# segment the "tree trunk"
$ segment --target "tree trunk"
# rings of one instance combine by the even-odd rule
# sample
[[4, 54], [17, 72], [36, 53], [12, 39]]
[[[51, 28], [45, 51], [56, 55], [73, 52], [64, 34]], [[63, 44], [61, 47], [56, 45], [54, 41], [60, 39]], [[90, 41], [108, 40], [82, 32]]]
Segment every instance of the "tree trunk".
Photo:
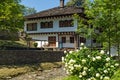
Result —
[[111, 56], [111, 47], [110, 36], [110, 27], [109, 30], [109, 43], [108, 41], [109, 45], [109, 56]]
[[118, 60], [120, 64], [120, 53], [119, 49], [120, 47], [118, 42], [117, 48], [118, 56]]

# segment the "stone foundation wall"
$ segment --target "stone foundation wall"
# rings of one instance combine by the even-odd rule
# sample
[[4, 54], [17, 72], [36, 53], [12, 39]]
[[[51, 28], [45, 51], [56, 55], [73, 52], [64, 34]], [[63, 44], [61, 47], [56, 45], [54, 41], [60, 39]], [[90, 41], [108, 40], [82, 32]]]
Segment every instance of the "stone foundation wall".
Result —
[[31, 64], [43, 62], [56, 62], [61, 61], [61, 57], [64, 56], [64, 52], [62, 51], [46, 51], [32, 50], [6, 50], [4, 51], [0, 51], [0, 65], [4, 65], [8, 64], [12, 65], [17, 64]]

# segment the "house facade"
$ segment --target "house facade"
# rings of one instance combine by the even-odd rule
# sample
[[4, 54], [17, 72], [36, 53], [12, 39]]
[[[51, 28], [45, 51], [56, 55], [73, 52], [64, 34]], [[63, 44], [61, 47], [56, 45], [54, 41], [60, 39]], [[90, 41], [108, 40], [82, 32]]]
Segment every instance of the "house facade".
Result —
[[[86, 39], [82, 36], [81, 35], [76, 33], [76, 32], [78, 25], [77, 18], [76, 20], [73, 16], [73, 14], [79, 14], [80, 16], [84, 16], [83, 11], [84, 13], [84, 9], [81, 7], [72, 7], [74, 6], [68, 7], [64, 6], [64, 0], [60, 0], [60, 5], [61, 6], [57, 7], [43, 11], [36, 13], [31, 15], [25, 16], [24, 31], [34, 40], [38, 43], [38, 47], [42, 47], [55, 48], [74, 48], [76, 49], [80, 47], [80, 43], [84, 43], [87, 45], [85, 46], [90, 46], [92, 41], [90, 39]], [[94, 46], [94, 41], [93, 44]]]

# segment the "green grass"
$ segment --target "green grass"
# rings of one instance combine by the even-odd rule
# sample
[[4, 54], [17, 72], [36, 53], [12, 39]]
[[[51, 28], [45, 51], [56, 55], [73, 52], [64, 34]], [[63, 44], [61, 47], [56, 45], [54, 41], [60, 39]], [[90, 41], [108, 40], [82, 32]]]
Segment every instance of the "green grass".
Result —
[[26, 46], [25, 42], [21, 40], [19, 41], [12, 41], [4, 40], [0, 40], [0, 46], [4, 46], [15, 47], [26, 47]]
[[75, 76], [68, 76], [63, 79], [64, 80], [79, 80], [79, 77]]

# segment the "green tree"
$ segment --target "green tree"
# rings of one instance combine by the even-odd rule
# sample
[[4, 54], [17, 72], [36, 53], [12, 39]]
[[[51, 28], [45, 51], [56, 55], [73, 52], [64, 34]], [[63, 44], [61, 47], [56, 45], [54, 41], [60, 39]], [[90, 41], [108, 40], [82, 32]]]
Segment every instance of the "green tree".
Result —
[[23, 24], [24, 20], [22, 12], [23, 8], [23, 6], [19, 4], [20, 2], [20, 0], [0, 0], [0, 30], [6, 30], [12, 32], [10, 31], [15, 32], [19, 30], [19, 29], [23, 27]]
[[[120, 36], [120, 15], [119, 17], [120, 13], [120, 1], [118, 0], [96, 0], [92, 1], [90, 0], [86, 0], [84, 4], [85, 12], [86, 17], [88, 18], [87, 23], [87, 24], [91, 24], [93, 27], [91, 32], [93, 32], [94, 36], [92, 37], [96, 37], [97, 41], [101, 42], [102, 43], [107, 43], [109, 47], [108, 50], [109, 48], [109, 54], [110, 52], [111, 45], [112, 46], [117, 46], [118, 52], [119, 55]], [[100, 30], [101, 28], [102, 30], [102, 32], [99, 31], [99, 33], [94, 34], [96, 29]]]
[[66, 5], [69, 6], [81, 6], [82, 5], [84, 0], [69, 0]]
[[28, 15], [33, 14], [37, 12], [34, 8], [24, 7], [23, 12], [23, 13], [25, 16]]

